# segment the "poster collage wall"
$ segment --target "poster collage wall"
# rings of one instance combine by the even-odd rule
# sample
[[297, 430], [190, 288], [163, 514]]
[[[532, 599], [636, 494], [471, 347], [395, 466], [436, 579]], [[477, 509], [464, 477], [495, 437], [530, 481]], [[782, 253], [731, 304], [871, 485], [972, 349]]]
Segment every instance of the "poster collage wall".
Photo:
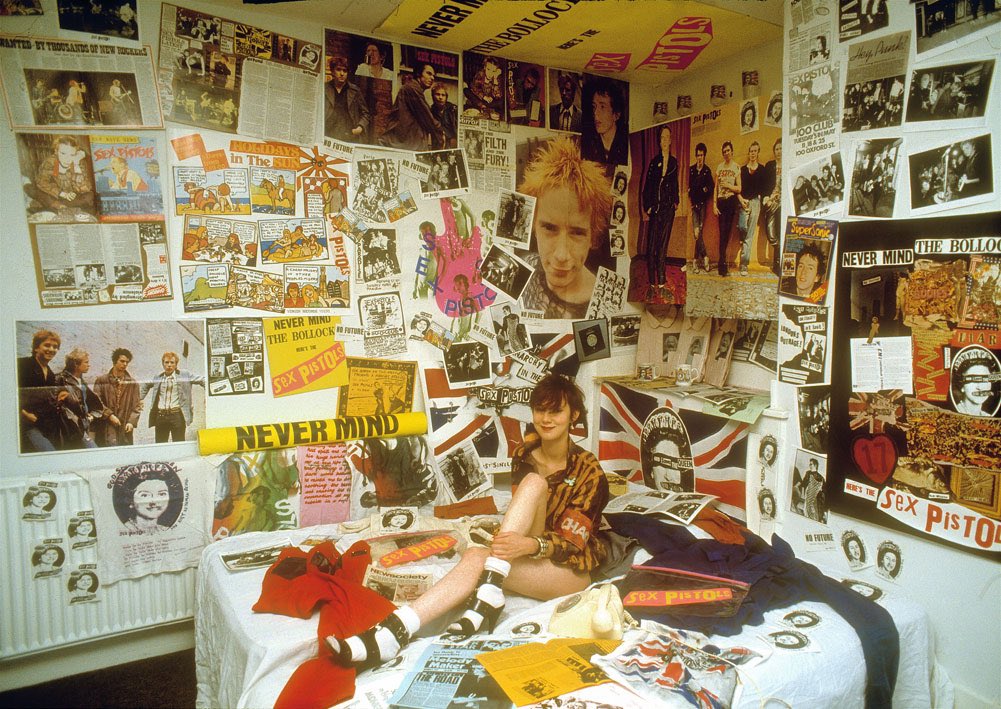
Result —
[[[764, 459], [776, 451], [761, 441], [762, 475], [755, 483], [763, 506], [805, 520], [804, 544], [839, 546], [853, 573], [868, 569], [892, 584], [906, 568], [900, 531], [987, 556], [1001, 552], [1001, 447], [999, 433], [998, 282], [1001, 217], [998, 212], [997, 147], [989, 128], [999, 120], [995, 71], [1001, 14], [992, 4], [957, 3], [945, 14], [923, 4], [834, 2], [838, 12], [820, 13], [817, 5], [804, 2], [789, 6], [786, 45], [790, 159], [784, 188], [791, 207], [783, 256], [797, 276], [780, 287], [779, 352], [780, 398], [791, 406], [799, 433], [776, 476]], [[879, 538], [852, 526], [853, 518], [887, 529]], [[847, 516], [829, 525], [828, 509]]]
[[[779, 128], [772, 122], [740, 124], [748, 106], [724, 105], [705, 115], [630, 133], [628, 83], [611, 78], [484, 56], [396, 44], [328, 28], [315, 43], [192, 9], [163, 4], [158, 52], [144, 46], [117, 21], [104, 27], [81, 20], [78, 30], [93, 41], [0, 36], [4, 97], [12, 121], [42, 317], [16, 323], [21, 455], [133, 445], [141, 458], [157, 456], [144, 446], [191, 440], [224, 405], [329, 392], [329, 416], [391, 415], [411, 411], [423, 398], [429, 434], [215, 458], [148, 463], [139, 459], [90, 473], [99, 550], [119, 562], [101, 571], [100, 585], [188, 562], [208, 537], [362, 517], [389, 507], [441, 507], [446, 515], [482, 511], [492, 475], [504, 470], [531, 417], [527, 396], [547, 370], [576, 375], [582, 365], [635, 352], [643, 304], [695, 305], [682, 267], [695, 260], [690, 165], [714, 173], [722, 162], [733, 180], [747, 160], [770, 195], [775, 189]], [[706, 254], [753, 303], [762, 285], [775, 297], [774, 252], [763, 217], [741, 227], [733, 219], [721, 257], [714, 177], [711, 198], [703, 200]], [[60, 309], [155, 299], [171, 301], [177, 321], [136, 320], [61, 318]], [[702, 316], [768, 318], [767, 307], [743, 313], [707, 297]], [[48, 523], [84, 513], [58, 508]], [[702, 261], [701, 278], [726, 282]], [[751, 273], [740, 275], [742, 241]], [[25, 509], [47, 501], [26, 493]], [[213, 500], [209, 530], [204, 498]], [[129, 41], [107, 46], [101, 35]]]

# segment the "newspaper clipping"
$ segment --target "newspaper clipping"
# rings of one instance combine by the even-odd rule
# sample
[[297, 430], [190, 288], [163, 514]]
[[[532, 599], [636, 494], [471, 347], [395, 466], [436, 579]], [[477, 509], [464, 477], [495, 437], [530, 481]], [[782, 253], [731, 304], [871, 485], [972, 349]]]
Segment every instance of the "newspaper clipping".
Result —
[[[162, 7], [158, 72], [165, 113], [170, 120], [224, 132], [271, 138], [298, 144], [312, 144], [319, 130], [317, 121], [320, 92], [320, 45], [264, 29], [165, 3]], [[241, 105], [253, 106], [260, 110], [241, 112]]]
[[260, 319], [219, 319], [206, 321], [209, 369], [208, 378], [208, 392], [210, 396], [218, 396], [264, 392], [264, 345], [263, 324]]
[[131, 47], [22, 36], [0, 35], [0, 72], [5, 98], [13, 129], [66, 127], [137, 128], [162, 128], [163, 124], [150, 47]]

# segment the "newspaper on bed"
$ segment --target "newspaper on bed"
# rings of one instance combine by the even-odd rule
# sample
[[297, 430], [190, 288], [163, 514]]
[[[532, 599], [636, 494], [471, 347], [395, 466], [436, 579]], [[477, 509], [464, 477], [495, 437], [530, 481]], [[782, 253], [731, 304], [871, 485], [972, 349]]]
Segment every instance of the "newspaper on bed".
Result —
[[435, 643], [428, 646], [412, 667], [391, 700], [391, 706], [403, 709], [444, 709], [455, 706], [476, 706], [509, 707], [510, 703], [497, 683], [475, 659], [482, 653], [514, 647], [524, 641], [484, 637], [460, 645]]
[[699, 493], [681, 493], [650, 490], [650, 491], [628, 493], [612, 499], [604, 510], [605, 514], [627, 512], [664, 515], [678, 520], [687, 525], [696, 517], [701, 510], [717, 498], [717, 496]]
[[586, 687], [610, 681], [607, 675], [590, 661], [592, 656], [609, 654], [620, 644], [617, 640], [565, 639], [560, 638], [543, 643], [527, 643], [518, 647], [486, 653], [477, 658], [513, 702], [519, 706], [551, 698]]
[[412, 601], [429, 589], [433, 583], [433, 575], [430, 571], [402, 573], [389, 571], [370, 565], [365, 574], [363, 585], [373, 590], [398, 605]]

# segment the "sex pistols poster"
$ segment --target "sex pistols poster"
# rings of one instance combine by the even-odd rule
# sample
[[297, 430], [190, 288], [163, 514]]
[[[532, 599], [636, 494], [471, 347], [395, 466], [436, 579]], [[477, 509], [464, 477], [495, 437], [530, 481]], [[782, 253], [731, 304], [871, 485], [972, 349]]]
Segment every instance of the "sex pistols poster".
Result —
[[879, 230], [867, 223], [843, 223], [837, 253], [839, 263], [834, 331], [843, 334], [834, 342], [828, 492], [831, 508], [841, 513], [995, 557], [1001, 556], [1001, 339], [998, 316], [998, 265], [1001, 261], [1001, 212], [978, 215], [881, 223]]

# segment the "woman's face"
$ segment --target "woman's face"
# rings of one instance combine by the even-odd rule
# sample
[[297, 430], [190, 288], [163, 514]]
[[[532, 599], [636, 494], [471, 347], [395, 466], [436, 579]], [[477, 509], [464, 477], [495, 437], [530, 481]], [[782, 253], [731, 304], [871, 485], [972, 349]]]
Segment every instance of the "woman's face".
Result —
[[54, 565], [58, 559], [59, 555], [56, 549], [52, 548], [48, 548], [41, 554], [40, 559], [42, 564], [50, 565]]
[[88, 592], [92, 589], [94, 584], [93, 579], [89, 574], [83, 574], [76, 579], [75, 587], [77, 591]]
[[768, 442], [763, 449], [762, 458], [766, 464], [770, 465], [775, 462], [776, 454], [775, 446]]
[[569, 429], [576, 417], [572, 413], [568, 404], [564, 401], [558, 409], [552, 410], [533, 408], [533, 423], [536, 430], [543, 442], [556, 442], [566, 440], [569, 435]]
[[43, 491], [36, 492], [32, 499], [31, 506], [40, 509], [49, 505], [52, 499], [51, 493], [43, 490]]
[[961, 390], [963, 399], [978, 407], [982, 407], [990, 396], [992, 391], [991, 384], [989, 380], [990, 370], [986, 365], [977, 364], [969, 367], [964, 375], [964, 383]]
[[94, 531], [94, 527], [93, 522], [86, 520], [82, 521], [78, 524], [76, 534], [79, 536], [88, 536]]
[[169, 495], [167, 483], [162, 480], [152, 479], [141, 482], [136, 488], [134, 494], [134, 506], [137, 516], [156, 521], [165, 510], [169, 502]]
[[883, 555], [882, 567], [885, 572], [893, 574], [898, 566], [898, 560], [896, 554], [892, 552], [888, 552]]
[[772, 517], [774, 514], [774, 502], [771, 497], [767, 496], [762, 499], [762, 510], [765, 516]]
[[860, 545], [858, 541], [854, 539], [849, 539], [847, 546], [849, 557], [852, 560], [861, 560], [861, 549]]

